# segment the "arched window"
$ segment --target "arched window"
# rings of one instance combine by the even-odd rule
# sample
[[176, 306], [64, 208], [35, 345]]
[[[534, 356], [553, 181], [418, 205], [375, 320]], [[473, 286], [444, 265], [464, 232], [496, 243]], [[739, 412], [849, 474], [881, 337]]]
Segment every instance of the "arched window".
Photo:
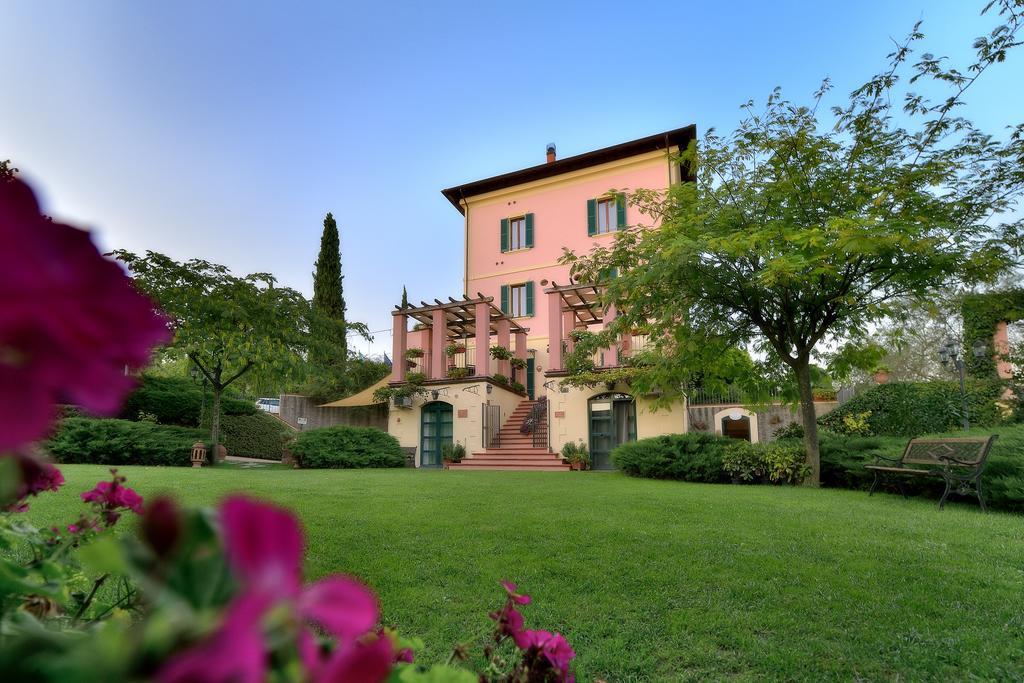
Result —
[[743, 439], [755, 443], [759, 441], [758, 433], [757, 414], [742, 408], [730, 408], [717, 412], [714, 416], [715, 432], [720, 435], [732, 438]]

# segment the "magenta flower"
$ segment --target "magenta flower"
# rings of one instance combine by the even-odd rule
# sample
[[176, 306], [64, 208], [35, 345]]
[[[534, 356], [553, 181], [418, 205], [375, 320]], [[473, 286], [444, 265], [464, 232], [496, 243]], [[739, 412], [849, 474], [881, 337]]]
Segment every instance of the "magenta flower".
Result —
[[69, 402], [101, 415], [115, 412], [134, 381], [124, 373], [125, 367], [144, 366], [153, 347], [171, 338], [166, 321], [156, 313], [152, 302], [137, 292], [119, 265], [101, 256], [86, 232], [42, 216], [31, 188], [19, 181], [0, 183], [0, 303], [0, 419], [0, 453], [44, 437], [55, 416], [55, 404]]
[[565, 681], [570, 677], [569, 668], [571, 661], [576, 655], [566, 639], [561, 634], [540, 630], [524, 631], [522, 638], [523, 646], [517, 638], [517, 645], [522, 649], [535, 648], [541, 652], [554, 669], [558, 670]]
[[[298, 522], [288, 511], [242, 497], [231, 497], [221, 505], [220, 510], [228, 562], [242, 587], [234, 602], [259, 606], [241, 637], [251, 637], [255, 631], [259, 638], [258, 676], [251, 680], [264, 680], [266, 649], [262, 637], [262, 617], [272, 608], [283, 603], [290, 607], [298, 627], [297, 646], [310, 679], [316, 683], [329, 683], [345, 681], [381, 681], [387, 678], [396, 657], [391, 638], [373, 632], [380, 615], [377, 600], [371, 591], [355, 579], [343, 576], [328, 577], [305, 587], [302, 583], [301, 566], [304, 542]], [[202, 674], [202, 667], [192, 663], [230, 656], [234, 638], [239, 635], [231, 630], [242, 627], [226, 619], [221, 628], [205, 643], [177, 658], [160, 676], [161, 683], [220, 683], [232, 679]], [[337, 647], [327, 656], [322, 655], [315, 636], [306, 624], [315, 624], [338, 641]], [[168, 672], [187, 671], [192, 677], [169, 677]], [[177, 664], [183, 659], [189, 666]]]
[[501, 584], [505, 589], [508, 594], [510, 599], [517, 604], [522, 605], [529, 604], [531, 600], [530, 596], [518, 593], [516, 584], [506, 580], [502, 580]]
[[54, 465], [31, 453], [21, 450], [17, 450], [9, 456], [0, 456], [12, 458], [15, 462], [20, 481], [13, 491], [12, 498], [5, 501], [0, 501], [0, 509], [5, 509], [12, 512], [25, 512], [28, 508], [26, 498], [48, 490], [57, 491], [64, 482], [63, 475]]
[[111, 469], [112, 479], [108, 481], [99, 482], [94, 489], [81, 494], [83, 501], [93, 503], [102, 516], [106, 526], [112, 526], [120, 518], [122, 510], [129, 510], [141, 515], [143, 511], [143, 499], [133, 490], [124, 485], [126, 478], [118, 475], [116, 469]]

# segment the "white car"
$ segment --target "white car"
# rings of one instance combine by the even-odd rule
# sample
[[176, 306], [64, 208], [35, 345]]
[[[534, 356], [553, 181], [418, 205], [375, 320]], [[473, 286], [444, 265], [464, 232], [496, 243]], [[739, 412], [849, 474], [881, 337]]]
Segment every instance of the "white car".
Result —
[[260, 398], [256, 400], [256, 405], [259, 409], [269, 413], [276, 414], [280, 413], [280, 398]]

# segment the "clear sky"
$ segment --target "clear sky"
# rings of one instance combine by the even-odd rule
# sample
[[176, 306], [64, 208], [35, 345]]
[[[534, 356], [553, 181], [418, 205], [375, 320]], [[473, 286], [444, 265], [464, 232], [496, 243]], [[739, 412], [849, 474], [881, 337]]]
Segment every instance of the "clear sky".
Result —
[[[904, 0], [847, 2], [416, 2], [172, 2], [5, 0], [0, 3], [0, 39], [5, 55], [0, 102], [0, 159], [11, 158], [41, 193], [51, 215], [96, 229], [101, 247], [161, 251], [181, 260], [197, 256], [226, 264], [238, 273], [266, 271], [309, 296], [324, 213], [333, 211], [341, 231], [345, 293], [351, 317], [377, 330], [390, 328], [390, 312], [406, 284], [412, 301], [460, 295], [462, 271], [462, 216], [439, 194], [442, 188], [543, 162], [545, 143], [556, 142], [560, 158], [685, 125], [730, 129], [740, 117], [739, 105], [781, 85], [789, 96], [806, 101], [825, 75], [834, 79], [836, 100], [882, 67], [893, 37], [901, 38], [920, 17], [932, 52], [955, 56], [968, 54], [971, 41], [993, 26], [993, 17], [978, 17], [983, 1]], [[1016, 54], [971, 90], [969, 115], [992, 132], [1020, 119], [1024, 108], [1024, 54]], [[378, 335], [373, 350], [390, 350], [389, 331]]]

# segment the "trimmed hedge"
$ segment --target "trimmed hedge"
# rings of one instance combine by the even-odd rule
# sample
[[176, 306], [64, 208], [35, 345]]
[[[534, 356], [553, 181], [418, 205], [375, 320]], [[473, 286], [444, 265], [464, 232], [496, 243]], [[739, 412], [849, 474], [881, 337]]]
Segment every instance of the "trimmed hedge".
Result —
[[[143, 375], [139, 387], [129, 395], [118, 417], [129, 420], [152, 419], [161, 424], [193, 427], [199, 425], [201, 408], [203, 403], [203, 393], [201, 387], [188, 379]], [[222, 415], [254, 415], [258, 410], [253, 402], [230, 396], [222, 396]], [[208, 389], [205, 404], [208, 413], [212, 405], [212, 392]]]
[[289, 427], [274, 417], [260, 411], [252, 415], [228, 415], [221, 418], [221, 442], [226, 448], [229, 455], [236, 456], [281, 460], [284, 452], [284, 445], [293, 433]]
[[[819, 418], [819, 424], [825, 428], [842, 434], [849, 429], [844, 417], [856, 422], [866, 416], [866, 436], [896, 436], [911, 437], [954, 430], [960, 426], [961, 418], [959, 413], [961, 404], [959, 385], [955, 382], [923, 382], [917, 383], [900, 382], [880, 385], [858, 395], [841, 406]], [[997, 402], [1005, 389], [1000, 382], [970, 381], [967, 388], [969, 417], [972, 426], [991, 427], [1004, 423], [1007, 418]]]
[[189, 466], [192, 444], [202, 440], [202, 433], [196, 429], [116, 419], [101, 419], [70, 417], [62, 421], [56, 434], [46, 443], [46, 447], [57, 462], [81, 464]]
[[371, 468], [404, 467], [405, 457], [397, 439], [385, 432], [373, 427], [338, 426], [311, 430], [300, 433], [291, 445], [291, 450], [301, 468]]
[[664, 435], [622, 444], [613, 450], [611, 456], [616, 467], [628, 475], [640, 477], [714, 483], [728, 481], [730, 477], [723, 471], [723, 456], [728, 448], [737, 442], [733, 439], [697, 432], [693, 433]]

